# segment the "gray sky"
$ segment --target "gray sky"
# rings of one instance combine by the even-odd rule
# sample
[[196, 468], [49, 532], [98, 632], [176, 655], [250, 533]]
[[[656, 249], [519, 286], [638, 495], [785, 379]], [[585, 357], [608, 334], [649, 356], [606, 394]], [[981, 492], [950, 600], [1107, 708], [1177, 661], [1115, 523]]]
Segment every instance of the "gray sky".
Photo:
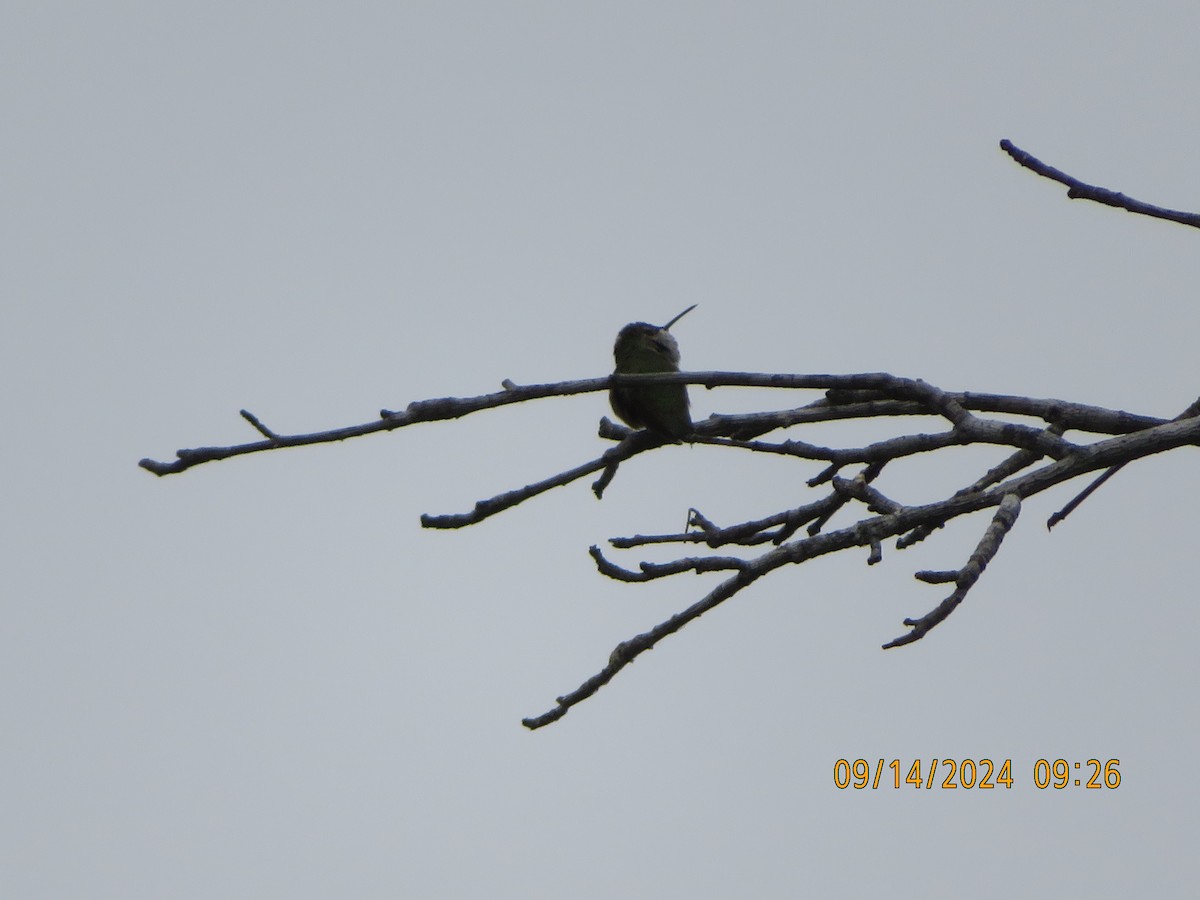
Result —
[[[951, 619], [917, 646], [885, 653], [878, 648], [945, 595], [911, 572], [962, 565], [988, 519], [978, 515], [868, 570], [863, 552], [779, 572], [668, 640], [555, 726], [531, 734], [518, 724], [600, 668], [614, 645], [691, 603], [717, 582], [712, 575], [630, 587], [597, 576], [586, 547], [614, 535], [678, 530], [690, 505], [725, 524], [816, 499], [802, 484], [818, 467], [697, 448], [667, 448], [624, 468], [602, 503], [581, 482], [463, 532], [423, 532], [420, 512], [454, 512], [597, 455], [602, 395], [548, 401], [347, 443], [231, 460], [160, 481], [134, 465], [182, 447], [250, 440], [242, 406], [284, 433], [353, 424], [415, 399], [607, 373], [618, 328], [701, 305], [676, 327], [686, 368], [797, 372], [892, 371], [947, 387], [1052, 396], [1171, 416], [1195, 398], [1196, 232], [1080, 202], [1016, 166], [996, 148], [1003, 137], [1082, 178], [1161, 204], [1197, 210], [1196, 4], [1011, 4], [524, 4], [8, 3], [0, 14], [5, 473], [0, 610], [0, 894], [20, 898], [599, 897], [853, 896], [1180, 896], [1197, 880], [1194, 692], [1200, 616], [1193, 595], [1195, 453], [1181, 450], [1131, 467], [1050, 536], [1041, 524], [1074, 490], [1034, 498], [985, 577]], [[1012, 790], [836, 790], [832, 768], [839, 759], [1012, 759]], [[999, 457], [969, 453], [892, 472], [882, 487], [900, 502], [924, 503], [971, 479]], [[1121, 759], [1118, 790], [1036, 790], [1035, 759]], [[796, 404], [798, 395], [693, 390], [694, 414]], [[859, 440], [861, 432], [822, 428], [806, 435], [827, 443]]]

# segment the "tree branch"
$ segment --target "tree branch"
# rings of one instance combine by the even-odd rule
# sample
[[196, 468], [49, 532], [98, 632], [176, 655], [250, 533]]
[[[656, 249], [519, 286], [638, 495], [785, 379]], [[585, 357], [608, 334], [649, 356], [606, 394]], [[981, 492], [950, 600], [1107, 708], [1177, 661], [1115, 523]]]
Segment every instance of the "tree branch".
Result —
[[[973, 553], [960, 569], [916, 571], [915, 578], [930, 584], [955, 584], [953, 592], [922, 617], [903, 619], [907, 632], [883, 645], [885, 650], [918, 642], [960, 606], [1017, 522], [1023, 501], [1066, 481], [1102, 469], [1106, 472], [1047, 522], [1052, 527], [1130, 460], [1200, 442], [1200, 399], [1172, 421], [1059, 400], [973, 392], [948, 392], [921, 380], [874, 372], [849, 375], [709, 372], [626, 375], [520, 386], [505, 378], [501, 391], [467, 398], [447, 397], [415, 401], [400, 411], [381, 410], [377, 421], [309, 433], [281, 434], [246, 409], [240, 414], [262, 439], [240, 444], [182, 449], [171, 462], [142, 459], [138, 465], [157, 475], [178, 474], [203, 463], [281, 448], [334, 442], [422, 423], [452, 419], [514, 403], [609, 390], [617, 386], [666, 384], [824, 390], [824, 397], [796, 408], [737, 415], [715, 414], [697, 424], [688, 442], [827, 463], [806, 485], [823, 494], [814, 501], [722, 528], [692, 508], [683, 533], [609, 539], [615, 550], [667, 544], [712, 550], [729, 545], [764, 548], [756, 558], [714, 555], [686, 556], [663, 563], [641, 562], [635, 570], [611, 562], [596, 545], [589, 550], [601, 575], [625, 582], [642, 582], [688, 573], [723, 572], [727, 576], [700, 600], [648, 630], [616, 645], [604, 667], [540, 715], [522, 720], [532, 730], [555, 721], [596, 692], [645, 651], [778, 568], [856, 547], [868, 548], [867, 565], [883, 561], [883, 542], [894, 538], [897, 551], [933, 537], [951, 520], [986, 509], [995, 510]], [[591, 490], [600, 498], [624, 461], [669, 442], [647, 431], [632, 431], [602, 418], [599, 437], [616, 443], [598, 456], [533, 483], [478, 501], [468, 513], [420, 516], [424, 528], [458, 528], [473, 524], [554, 489], [599, 471]], [[888, 462], [967, 444], [1010, 448], [1007, 457], [951, 496], [919, 505], [904, 505], [877, 486]], [[867, 419], [882, 423], [910, 416], [931, 416], [950, 426], [934, 433], [895, 433], [859, 447], [827, 447], [792, 439], [772, 442], [759, 439], [774, 431], [808, 423]], [[1005, 140], [999, 145], [1019, 165], [1066, 186], [1068, 198], [1089, 200], [1139, 214], [1200, 228], [1200, 215], [1154, 206], [1066, 175]], [[857, 505], [866, 515], [852, 524], [826, 531], [833, 518]], [[1067, 441], [1067, 430], [1100, 438]], [[852, 479], [841, 476], [843, 468], [863, 466]], [[1028, 423], [992, 418], [991, 414], [1024, 417]]]
[[905, 618], [904, 624], [913, 630], [883, 645], [883, 649], [890, 649], [920, 640], [928, 631], [945, 620], [960, 603], [998, 551], [1003, 539], [1015, 523], [1021, 509], [1021, 502], [1018, 494], [1010, 493], [1003, 497], [991, 522], [967, 563], [961, 569], [943, 572], [920, 571], [914, 574], [917, 579], [930, 583], [944, 583], [953, 580], [956, 584], [955, 591], [930, 612], [918, 619]]
[[[1181, 446], [1200, 444], [1200, 416], [1159, 425], [1136, 434], [1113, 437], [1083, 448], [1019, 477], [1011, 477], [989, 490], [960, 492], [947, 499], [922, 506], [904, 507], [890, 501], [878, 502], [874, 493], [865, 493], [866, 500], [891, 510], [862, 520], [848, 527], [787, 542], [753, 560], [720, 559], [720, 568], [737, 568], [736, 574], [722, 582], [698, 602], [647, 631], [616, 646], [605, 667], [574, 690], [557, 698], [555, 707], [540, 715], [522, 720], [527, 728], [536, 729], [562, 718], [571, 707], [593, 695], [630, 662], [685, 625], [739, 593], [752, 582], [777, 568], [857, 546], [869, 547], [876, 562], [882, 540], [939, 528], [950, 520], [992, 506], [999, 508], [964, 568], [942, 573], [920, 572], [916, 576], [932, 583], [955, 580], [957, 589], [929, 613], [919, 619], [904, 619], [904, 624], [913, 630], [883, 646], [888, 649], [919, 641], [957, 607], [998, 550], [1003, 539], [1015, 522], [1023, 500], [1078, 476], [1105, 467], [1122, 457], [1137, 458]], [[611, 565], [593, 548], [592, 553], [603, 573], [631, 581], [647, 580], [637, 573]], [[699, 570], [694, 559], [653, 566], [666, 574]]]
[[1044, 163], [1006, 139], [1000, 142], [1000, 147], [1017, 163], [1044, 177], [1058, 182], [1068, 187], [1067, 197], [1071, 199], [1083, 199], [1122, 209], [1132, 213], [1170, 221], [1193, 227], [1200, 227], [1200, 214], [1169, 209], [1152, 205], [1129, 197], [1121, 193], [1086, 183]]
[[[1173, 421], [1062, 401], [973, 392], [951, 393], [920, 380], [875, 373], [848, 375], [789, 375], [721, 372], [700, 372], [602, 378], [521, 386], [505, 381], [503, 391], [469, 398], [448, 397], [411, 403], [401, 412], [383, 410], [377, 422], [307, 434], [282, 435], [245, 410], [241, 414], [264, 439], [247, 444], [181, 450], [172, 464], [143, 459], [140, 465], [159, 475], [179, 473], [203, 462], [279, 448], [336, 441], [424, 422], [461, 417], [481, 410], [536, 399], [606, 390], [614, 384], [666, 383], [826, 390], [826, 396], [801, 408], [739, 416], [717, 415], [697, 424], [693, 441], [751, 452], [766, 452], [829, 462], [827, 469], [809, 480], [810, 487], [828, 486], [821, 500], [721, 529], [693, 510], [685, 534], [612, 540], [614, 548], [656, 543], [772, 545], [763, 555], [751, 560], [725, 556], [687, 557], [664, 563], [642, 562], [636, 571], [612, 563], [594, 546], [591, 552], [601, 573], [623, 581], [640, 582], [686, 573], [725, 572], [734, 573], [695, 604], [648, 631], [618, 645], [604, 668], [544, 714], [524, 721], [531, 729], [559, 719], [569, 708], [597, 691], [638, 655], [775, 569], [855, 546], [869, 548], [868, 565], [882, 561], [882, 541], [895, 537], [898, 550], [927, 538], [952, 519], [993, 505], [1001, 507], [968, 565], [942, 576], [956, 581], [956, 591], [926, 616], [905, 622], [913, 630], [885, 646], [893, 647], [919, 640], [960, 604], [1014, 522], [1019, 501], [1079, 475], [1200, 440], [1200, 418]], [[915, 454], [970, 444], [1008, 446], [1014, 451], [1006, 460], [948, 499], [920, 506], [903, 506], [871, 485], [890, 461]], [[601, 433], [619, 442], [599, 456], [529, 485], [479, 501], [469, 513], [421, 516], [425, 528], [457, 528], [472, 524], [594, 472], [603, 473], [593, 487], [598, 497], [624, 460], [663, 445], [665, 440], [647, 431], [631, 432], [606, 421]], [[897, 435], [860, 447], [827, 448], [793, 440], [771, 443], [747, 438], [799, 423], [864, 418], [883, 420], [916, 415], [935, 416], [951, 424], [948, 432]], [[872, 515], [847, 528], [821, 533], [835, 514], [857, 502]], [[1085, 445], [1062, 438], [1067, 429], [1106, 437]], [[1023, 416], [1043, 423], [1040, 427], [988, 418], [985, 413]], [[852, 480], [838, 476], [840, 468], [865, 464]]]
[[[1096, 490], [1125, 466], [1128, 461], [1123, 461], [1105, 471], [1076, 496], [1066, 505], [1047, 520], [1046, 526], [1048, 531], [1068, 516]], [[1200, 398], [1199, 398], [1171, 421], [1177, 421], [1200, 415]]]
[[[710, 389], [719, 386], [742, 386], [787, 389], [820, 389], [836, 391], [868, 391], [880, 399], [889, 398], [883, 407], [874, 401], [842, 407], [823, 399], [803, 409], [737, 416], [714, 416], [698, 427], [699, 434], [736, 436], [751, 431], [762, 433], [802, 422], [833, 421], [848, 418], [871, 418], [882, 415], [930, 415], [932, 409], [912, 398], [924, 382], [880, 373], [841, 375], [797, 375], [727, 372], [700, 372], [645, 375], [613, 375], [602, 378], [519, 386], [505, 379], [503, 391], [466, 398], [450, 397], [413, 401], [402, 411], [382, 410], [377, 421], [314, 432], [283, 436], [268, 428], [253, 414], [243, 409], [240, 414], [267, 439], [228, 446], [207, 446], [178, 450], [173, 463], [144, 458], [137, 465], [159, 476], [178, 474], [203, 463], [289, 447], [338, 442], [351, 438], [403, 428], [413, 424], [459, 418], [482, 410], [554, 396], [566, 396], [607, 390], [614, 385], [672, 383], [702, 385]], [[980, 412], [1003, 412], [1036, 417], [1068, 428], [1106, 434], [1128, 433], [1164, 420], [1059, 400], [977, 393], [948, 394], [943, 396], [965, 409]]]

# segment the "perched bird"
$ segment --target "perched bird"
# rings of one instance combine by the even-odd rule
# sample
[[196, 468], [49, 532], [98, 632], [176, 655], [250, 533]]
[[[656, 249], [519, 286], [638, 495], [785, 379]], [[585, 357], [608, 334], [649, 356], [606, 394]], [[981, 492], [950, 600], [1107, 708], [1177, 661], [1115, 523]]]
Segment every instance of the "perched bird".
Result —
[[[645, 428], [665, 438], [680, 441], [693, 432], [686, 385], [680, 384], [613, 387], [610, 391], [610, 403], [615, 414], [633, 429]], [[677, 342], [669, 332], [671, 326], [694, 308], [693, 304], [661, 327], [642, 322], [629, 323], [619, 332], [614, 346], [615, 374], [641, 374], [679, 372], [680, 354]]]

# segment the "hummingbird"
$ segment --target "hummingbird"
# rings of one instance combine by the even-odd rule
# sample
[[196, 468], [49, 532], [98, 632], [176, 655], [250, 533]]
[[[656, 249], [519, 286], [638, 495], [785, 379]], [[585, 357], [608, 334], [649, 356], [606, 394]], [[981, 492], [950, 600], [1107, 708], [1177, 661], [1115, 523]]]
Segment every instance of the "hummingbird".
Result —
[[[686, 384], [666, 384], [639, 386], [615, 387], [610, 390], [610, 403], [615, 414], [631, 428], [645, 428], [658, 435], [678, 442], [693, 432]], [[641, 374], [679, 372], [680, 354], [677, 342], [669, 332], [671, 326], [694, 308], [693, 304], [661, 327], [643, 322], [630, 323], [621, 329], [614, 344], [615, 374]]]

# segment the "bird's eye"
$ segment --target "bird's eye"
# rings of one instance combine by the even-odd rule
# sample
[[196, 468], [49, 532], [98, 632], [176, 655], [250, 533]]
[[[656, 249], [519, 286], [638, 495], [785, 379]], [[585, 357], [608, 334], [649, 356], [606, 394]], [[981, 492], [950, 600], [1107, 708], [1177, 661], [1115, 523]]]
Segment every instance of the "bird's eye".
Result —
[[654, 339], [652, 342], [657, 350], [665, 354], [670, 354], [670, 348], [668, 343], [662, 340]]

